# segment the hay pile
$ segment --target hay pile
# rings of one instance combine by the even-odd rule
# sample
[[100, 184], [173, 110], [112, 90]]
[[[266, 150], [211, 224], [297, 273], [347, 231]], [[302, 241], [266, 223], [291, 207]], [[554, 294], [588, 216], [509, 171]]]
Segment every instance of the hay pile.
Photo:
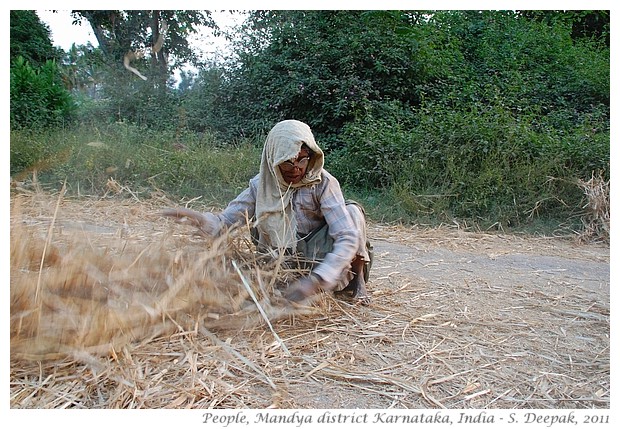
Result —
[[[293, 310], [279, 297], [276, 286], [295, 274], [291, 269], [289, 273], [273, 262], [258, 261], [242, 234], [233, 231], [215, 240], [193, 240], [192, 236], [158, 232], [155, 237], [132, 236], [127, 224], [116, 228], [78, 222], [65, 218], [63, 211], [66, 202], [60, 194], [55, 200], [40, 194], [28, 196], [20, 195], [13, 199], [11, 207], [11, 318], [10, 329], [12, 357], [33, 360], [42, 360], [113, 353], [128, 344], [148, 341], [159, 336], [197, 327], [246, 326], [250, 323], [261, 323], [261, 318], [278, 318]], [[92, 220], [102, 217], [95, 201], [89, 213]], [[163, 225], [168, 221], [150, 214], [144, 217]]]

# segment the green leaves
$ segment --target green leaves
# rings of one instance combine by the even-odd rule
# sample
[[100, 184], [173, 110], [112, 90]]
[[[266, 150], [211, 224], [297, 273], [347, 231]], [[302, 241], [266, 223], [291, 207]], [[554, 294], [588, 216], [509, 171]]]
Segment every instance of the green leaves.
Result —
[[398, 13], [383, 14], [358, 11], [272, 11], [252, 14], [248, 26], [253, 29], [260, 28], [261, 32], [251, 32], [237, 48], [238, 62], [231, 71], [223, 89], [229, 97], [222, 106], [252, 128], [252, 121], [272, 123], [280, 119], [293, 117], [307, 121], [318, 134], [337, 134], [344, 124], [352, 120], [365, 103], [383, 99], [417, 100], [417, 82], [424, 78], [422, 58], [413, 54], [418, 51], [410, 33], [405, 37], [394, 32], [394, 28], [406, 25]]
[[34, 68], [22, 57], [18, 57], [11, 66], [10, 74], [11, 78], [10, 87], [10, 119], [12, 128], [40, 128], [60, 125], [70, 120], [75, 110], [75, 106], [69, 93], [64, 87], [60, 78], [60, 72], [55, 61], [49, 60], [40, 67]]
[[[80, 105], [81, 117], [97, 122], [120, 120], [185, 142], [204, 132], [224, 147], [240, 139], [261, 146], [267, 131], [279, 120], [293, 118], [309, 123], [327, 154], [327, 166], [349, 190], [363, 193], [379, 192], [388, 197], [398, 213], [481, 219], [513, 225], [531, 221], [530, 214], [569, 219], [583, 206], [579, 190], [570, 188], [575, 178], [588, 178], [595, 169], [609, 173], [610, 117], [610, 84], [609, 15], [602, 11], [398, 11], [279, 10], [253, 12], [238, 33], [232, 60], [211, 65], [177, 89], [142, 81], [123, 70], [113, 55], [105, 60], [121, 69], [96, 78], [99, 98]], [[62, 117], [63, 92], [22, 63], [11, 70], [11, 121], [16, 124], [37, 122], [33, 117]], [[130, 47], [149, 46], [150, 11], [80, 11], [103, 30], [110, 31], [117, 24], [117, 41], [104, 44]], [[160, 160], [148, 162], [138, 170], [157, 164], [161, 171], [177, 171], [164, 180], [180, 188], [191, 188], [196, 181], [222, 172], [206, 170], [177, 153]], [[192, 12], [162, 11], [156, 17], [168, 20], [175, 50], [188, 59], [183, 39], [201, 18]], [[64, 76], [73, 83], [85, 78], [74, 70]], [[149, 70], [146, 61], [140, 70]]]

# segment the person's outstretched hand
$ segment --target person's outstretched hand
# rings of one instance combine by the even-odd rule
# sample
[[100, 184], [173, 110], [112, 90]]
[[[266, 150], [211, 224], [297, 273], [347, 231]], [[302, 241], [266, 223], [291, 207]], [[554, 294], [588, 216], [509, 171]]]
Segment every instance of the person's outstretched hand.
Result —
[[183, 208], [173, 208], [171, 209], [164, 209], [159, 213], [163, 216], [172, 218], [177, 222], [183, 224], [188, 224], [197, 227], [202, 235], [213, 236], [217, 233], [217, 224], [212, 214], [208, 213], [202, 213], [191, 209]]
[[324, 289], [324, 283], [320, 277], [314, 274], [310, 274], [310, 275], [299, 278], [289, 285], [284, 295], [287, 300], [297, 303], [301, 302], [310, 297], [318, 293]]

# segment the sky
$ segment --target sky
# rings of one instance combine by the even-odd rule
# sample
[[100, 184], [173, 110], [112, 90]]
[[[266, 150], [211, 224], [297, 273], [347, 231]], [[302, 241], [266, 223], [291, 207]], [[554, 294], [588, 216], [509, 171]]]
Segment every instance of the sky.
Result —
[[50, 10], [37, 10], [37, 14], [42, 22], [47, 24], [51, 31], [52, 45], [60, 47], [65, 51], [68, 51], [73, 43], [77, 45], [84, 45], [89, 41], [94, 47], [98, 46], [97, 40], [89, 24], [84, 21], [81, 26], [76, 25], [72, 25], [73, 19], [68, 10], [64, 11], [60, 10], [53, 12]]

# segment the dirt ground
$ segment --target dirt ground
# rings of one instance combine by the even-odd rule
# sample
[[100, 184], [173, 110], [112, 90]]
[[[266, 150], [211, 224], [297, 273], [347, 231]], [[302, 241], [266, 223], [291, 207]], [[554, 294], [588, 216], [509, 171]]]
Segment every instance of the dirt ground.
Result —
[[[464, 232], [454, 229], [413, 229], [372, 225], [369, 234], [374, 246], [376, 261], [373, 267], [370, 288], [375, 298], [369, 308], [354, 308], [356, 322], [368, 329], [368, 337], [354, 346], [375, 349], [362, 362], [357, 361], [353, 349], [348, 368], [359, 377], [322, 380], [310, 396], [299, 394], [297, 402], [301, 407], [396, 408], [556, 408], [609, 407], [609, 339], [610, 283], [609, 250], [607, 246], [578, 244], [573, 240]], [[388, 389], [365, 390], [364, 373], [372, 374], [378, 369], [387, 376], [396, 367], [404, 368], [395, 375], [412, 384], [410, 389], [393, 385]], [[380, 326], [396, 325], [403, 330], [399, 336], [379, 335]], [[395, 332], [392, 326], [386, 332]]]
[[[265, 322], [241, 329], [235, 327], [184, 331], [132, 345], [109, 356], [39, 362], [11, 359], [11, 408], [354, 408], [375, 409], [398, 408], [610, 408], [610, 248], [604, 244], [582, 244], [573, 239], [475, 232], [446, 227], [436, 229], [370, 224], [369, 237], [374, 247], [375, 259], [368, 288], [373, 300], [369, 306], [359, 306], [343, 298], [326, 295], [313, 304], [313, 311], [272, 320], [271, 328]], [[94, 237], [124, 231], [126, 237], [145, 240], [167, 232], [186, 234], [189, 227], [168, 224], [149, 215], [165, 202], [103, 199], [63, 201], [56, 223], [76, 226]], [[47, 209], [29, 215], [28, 223], [50, 221], [53, 199]], [[93, 219], [93, 207], [100, 216]]]
[[[374, 268], [376, 292], [392, 285], [415, 285], [416, 293], [394, 303], [402, 311], [417, 315], [434, 314], [426, 319], [424, 331], [434, 338], [425, 348], [429, 356], [438, 359], [439, 374], [429, 369], [428, 390], [440, 404], [450, 407], [530, 407], [553, 408], [593, 406], [608, 408], [610, 283], [609, 247], [597, 245], [581, 245], [572, 240], [463, 232], [454, 229], [399, 232], [397, 228], [375, 226], [372, 230], [378, 262]], [[461, 378], [460, 388], [441, 391], [441, 379]], [[508, 382], [505, 391], [497, 391], [501, 381]]]

